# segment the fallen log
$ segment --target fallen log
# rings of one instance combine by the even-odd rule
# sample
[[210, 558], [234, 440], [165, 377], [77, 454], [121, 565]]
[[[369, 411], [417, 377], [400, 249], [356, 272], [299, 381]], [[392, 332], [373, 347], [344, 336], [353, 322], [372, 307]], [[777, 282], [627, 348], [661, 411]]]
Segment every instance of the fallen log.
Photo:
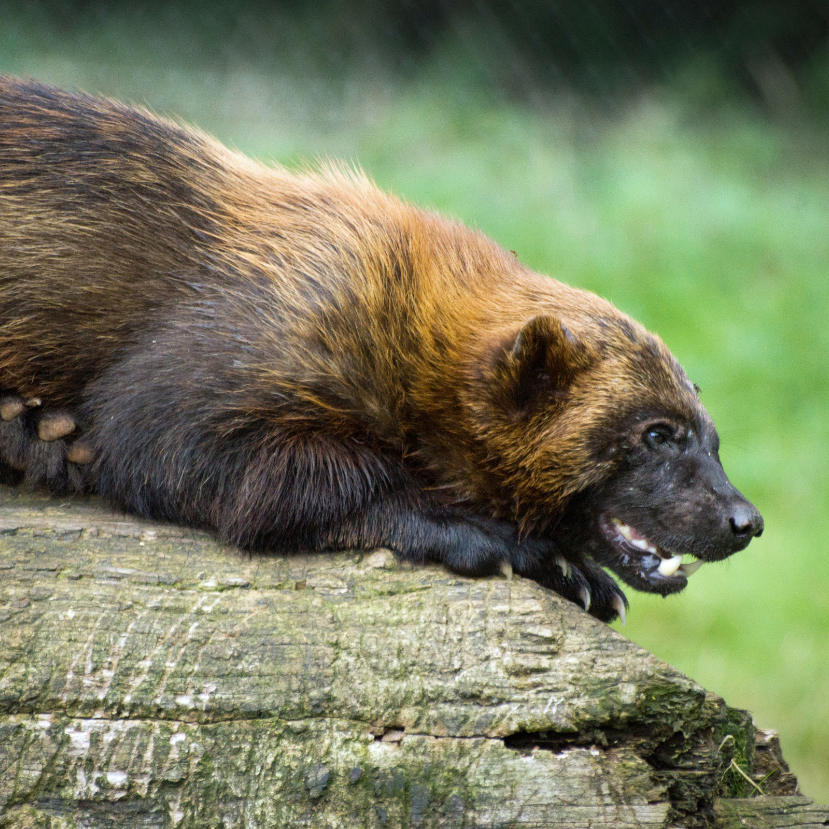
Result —
[[249, 557], [200, 532], [110, 513], [93, 499], [56, 500], [37, 492], [0, 487], [0, 827], [101, 827], [510, 827], [826, 826], [829, 813], [800, 796], [772, 734], [755, 732], [751, 718], [558, 596], [521, 578], [464, 579], [435, 567], [415, 569], [398, 564], [390, 553]]

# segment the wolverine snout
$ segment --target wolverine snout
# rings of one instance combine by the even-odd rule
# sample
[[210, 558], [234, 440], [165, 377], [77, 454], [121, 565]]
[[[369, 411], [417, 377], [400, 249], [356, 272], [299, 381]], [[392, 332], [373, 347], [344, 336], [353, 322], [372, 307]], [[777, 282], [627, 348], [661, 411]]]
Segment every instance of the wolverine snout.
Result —
[[750, 503], [746, 501], [735, 506], [729, 519], [729, 522], [734, 538], [748, 543], [752, 538], [761, 536], [764, 528], [764, 521], [758, 510]]

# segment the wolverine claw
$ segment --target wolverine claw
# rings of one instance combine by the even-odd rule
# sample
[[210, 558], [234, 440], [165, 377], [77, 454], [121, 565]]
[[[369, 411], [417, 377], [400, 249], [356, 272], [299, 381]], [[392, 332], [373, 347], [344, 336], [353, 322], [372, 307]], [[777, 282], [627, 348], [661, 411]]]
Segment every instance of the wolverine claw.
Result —
[[76, 427], [75, 421], [68, 415], [57, 413], [43, 415], [39, 420], [37, 426], [37, 433], [39, 439], [46, 442], [50, 442], [65, 437], [73, 432]]
[[616, 612], [621, 622], [622, 626], [625, 626], [626, 622], [626, 611], [625, 602], [620, 595], [616, 595], [611, 598], [611, 605]]
[[21, 398], [14, 396], [6, 396], [0, 399], [0, 419], [5, 422], [12, 421], [25, 411], [26, 407], [24, 402]]
[[88, 444], [83, 442], [83, 440], [78, 440], [70, 445], [67, 449], [66, 454], [66, 460], [77, 465], [84, 465], [90, 463], [94, 460], [95, 454], [94, 449]]

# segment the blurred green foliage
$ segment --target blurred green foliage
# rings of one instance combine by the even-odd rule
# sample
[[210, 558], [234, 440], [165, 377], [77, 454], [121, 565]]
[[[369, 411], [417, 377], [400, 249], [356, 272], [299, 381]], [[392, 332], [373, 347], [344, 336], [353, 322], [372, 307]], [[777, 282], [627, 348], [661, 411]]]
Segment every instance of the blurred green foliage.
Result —
[[[829, 143], [825, 129], [829, 103], [826, 3], [724, 3], [714, 6], [667, 1], [579, 4], [524, 2], [501, 4], [371, 3], [358, 14], [343, 0], [308, 5], [297, 1], [261, 9], [252, 4], [88, 3], [0, 4], [0, 70], [115, 96], [185, 117], [249, 154], [294, 166], [330, 156], [361, 164], [384, 188], [477, 225], [536, 269], [603, 294], [662, 336], [697, 383], [722, 435], [722, 459], [733, 481], [762, 509], [768, 530], [746, 550], [723, 564], [703, 566], [683, 595], [665, 600], [632, 594], [627, 634], [781, 734], [784, 750], [807, 795], [829, 803], [829, 557], [826, 553], [829, 482]], [[665, 20], [646, 17], [658, 5]]]
[[[51, 0], [22, 4], [7, 1], [0, 4], [7, 14], [10, 30], [22, 23], [42, 48], [93, 32], [101, 34], [102, 45], [130, 51], [131, 35], [142, 32], [144, 45], [164, 43], [166, 61], [187, 63], [207, 57], [215, 68], [240, 62], [272, 67], [303, 69], [311, 57], [316, 69], [340, 76], [346, 63], [350, 68], [380, 67], [401, 77], [413, 75], [439, 51], [468, 52], [479, 78], [515, 96], [532, 97], [540, 90], [565, 87], [601, 97], [606, 105], [627, 101], [627, 93], [648, 83], [662, 82], [691, 68], [696, 79], [709, 66], [708, 79], [718, 76], [715, 86], [745, 92], [773, 107], [782, 105], [795, 88], [813, 107], [829, 102], [825, 73], [816, 72], [816, 65], [825, 60], [829, 29], [829, 7], [824, 0], [644, 0], [592, 0], [588, 4], [559, 0], [510, 0], [506, 4], [473, 0], [368, 0], [357, 5], [349, 0], [283, 0], [274, 4], [253, 0], [221, 0], [208, 4], [193, 0], [120, 0]], [[164, 39], [171, 30], [179, 37]]]

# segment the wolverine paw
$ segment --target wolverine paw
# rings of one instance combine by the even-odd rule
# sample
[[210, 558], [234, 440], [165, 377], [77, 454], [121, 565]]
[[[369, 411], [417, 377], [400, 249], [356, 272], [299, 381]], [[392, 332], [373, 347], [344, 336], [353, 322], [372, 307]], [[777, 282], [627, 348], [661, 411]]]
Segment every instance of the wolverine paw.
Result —
[[85, 488], [86, 482], [82, 467], [94, 460], [94, 450], [80, 435], [77, 421], [70, 413], [45, 411], [39, 398], [26, 399], [13, 394], [0, 395], [0, 481], [14, 485], [23, 481], [34, 484], [44, 484], [59, 492], [73, 491]]
[[[626, 615], [627, 599], [615, 580], [590, 559], [584, 558], [572, 561], [561, 556], [557, 544], [549, 539], [529, 537], [521, 539], [516, 527], [510, 523], [491, 519], [473, 518], [474, 523], [499, 542], [504, 552], [499, 562], [499, 569], [507, 574], [514, 572], [536, 581], [582, 607], [592, 615], [604, 622], [611, 622], [619, 617], [624, 625]], [[456, 562], [444, 560], [454, 570], [480, 576], [491, 572], [492, 559], [485, 555], [479, 555], [478, 569], [472, 570], [468, 564], [464, 570]]]
[[618, 616], [625, 625], [627, 603], [626, 597], [613, 578], [590, 560], [582, 559], [575, 563], [557, 555], [554, 563], [542, 577], [537, 579], [540, 583], [581, 606], [592, 615], [600, 620], [608, 623], [614, 621]]

